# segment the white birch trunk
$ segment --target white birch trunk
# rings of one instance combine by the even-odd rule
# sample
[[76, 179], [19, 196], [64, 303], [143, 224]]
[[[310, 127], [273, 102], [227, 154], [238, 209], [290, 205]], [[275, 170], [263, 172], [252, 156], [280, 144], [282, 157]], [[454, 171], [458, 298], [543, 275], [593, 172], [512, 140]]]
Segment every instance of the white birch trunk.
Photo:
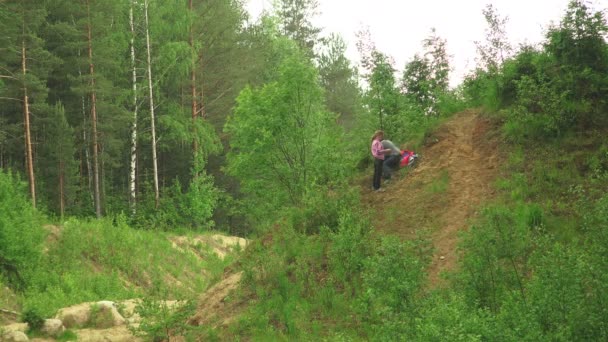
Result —
[[151, 62], [151, 53], [149, 29], [148, 10], [148, 0], [144, 0], [144, 10], [146, 34], [147, 65], [148, 82], [151, 125], [152, 150], [153, 168], [155, 198], [155, 205], [157, 209], [159, 206], [159, 198], [160, 200], [159, 191], [158, 173], [157, 160], [156, 138], [155, 125], [155, 114], [154, 101], [152, 77]]
[[132, 0], [129, 14], [131, 34], [130, 49], [131, 57], [132, 75], [133, 107], [134, 105], [133, 114], [133, 120], [131, 134], [131, 148], [130, 171], [129, 179], [130, 197], [130, 208], [133, 215], [136, 215], [136, 175], [137, 157], [136, 159], [137, 151], [137, 127], [138, 109], [137, 86], [137, 77], [134, 42], [135, 44], [135, 31], [133, 9], [133, 0]]

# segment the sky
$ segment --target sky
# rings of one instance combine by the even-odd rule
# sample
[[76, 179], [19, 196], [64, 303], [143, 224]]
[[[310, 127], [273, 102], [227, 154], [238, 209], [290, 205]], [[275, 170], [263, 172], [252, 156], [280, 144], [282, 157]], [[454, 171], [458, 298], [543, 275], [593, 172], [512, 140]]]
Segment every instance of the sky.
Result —
[[[333, 32], [341, 35], [348, 45], [347, 56], [355, 63], [359, 63], [359, 55], [356, 49], [356, 40], [355, 33], [363, 27], [368, 27], [377, 48], [394, 59], [396, 68], [400, 71], [415, 54], [422, 52], [422, 40], [429, 35], [431, 28], [436, 28], [438, 35], [447, 40], [447, 51], [451, 56], [452, 70], [450, 80], [452, 86], [459, 84], [465, 75], [475, 67], [476, 49], [474, 41], [484, 41], [484, 31], [487, 27], [482, 11], [487, 4], [491, 3], [501, 18], [508, 17], [506, 30], [510, 43], [514, 46], [524, 43], [541, 43], [545, 33], [551, 23], [558, 23], [565, 12], [569, 0], [318, 0], [320, 5], [318, 9], [319, 13], [313, 21], [314, 25], [323, 28], [321, 35], [326, 36]], [[264, 10], [270, 11], [272, 7], [272, 0], [247, 0], [246, 7], [254, 19]], [[593, 0], [595, 8], [608, 8], [608, 0]]]

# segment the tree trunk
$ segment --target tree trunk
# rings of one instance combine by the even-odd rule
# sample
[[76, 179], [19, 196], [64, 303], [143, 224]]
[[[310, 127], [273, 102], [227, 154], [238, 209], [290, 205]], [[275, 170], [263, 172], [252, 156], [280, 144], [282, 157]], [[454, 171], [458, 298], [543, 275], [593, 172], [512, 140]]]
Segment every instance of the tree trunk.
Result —
[[198, 148], [196, 138], [196, 120], [198, 113], [197, 95], [196, 80], [196, 71], [197, 55], [194, 50], [193, 25], [192, 23], [193, 19], [193, 0], [189, 0], [190, 20], [190, 27], [189, 44], [191, 48], [192, 55], [191, 76], [191, 94], [192, 98], [191, 109], [192, 115], [193, 127], [195, 134], [193, 141], [193, 151], [196, 156]]
[[158, 210], [159, 204], [159, 189], [158, 174], [157, 159], [156, 142], [154, 101], [152, 77], [151, 62], [151, 52], [149, 31], [148, 10], [148, 0], [144, 0], [144, 10], [146, 30], [147, 63], [148, 82], [151, 123], [152, 152], [153, 162], [153, 170], [155, 198], [155, 206]]
[[97, 217], [100, 218], [102, 214], [100, 197], [99, 160], [98, 152], [99, 148], [98, 143], [97, 124], [96, 101], [95, 78], [95, 73], [93, 61], [92, 34], [92, 27], [90, 11], [90, 1], [86, 0], [87, 10], [87, 15], [88, 19], [87, 28], [88, 52], [89, 66], [89, 70], [91, 78], [90, 82], [91, 92], [91, 115], [93, 150], [94, 185], [94, 193], [95, 209]]
[[134, 216], [136, 213], [136, 182], [137, 150], [137, 127], [138, 109], [137, 86], [137, 76], [134, 44], [135, 40], [135, 34], [133, 10], [133, 1], [131, 1], [130, 13], [129, 14], [131, 34], [130, 50], [131, 56], [132, 75], [133, 107], [134, 105], [133, 114], [133, 121], [131, 133], [131, 148], [130, 171], [129, 181], [130, 193], [130, 206], [131, 212]]
[[59, 166], [59, 191], [60, 211], [60, 215], [62, 219], [64, 217], [65, 209], [65, 197], [64, 192], [65, 194], [64, 186], [65, 188], [64, 181], [65, 172], [64, 169], [64, 165], [63, 161], [60, 161]]
[[23, 24], [22, 49], [22, 63], [23, 85], [23, 106], [24, 124], [25, 138], [26, 160], [26, 167], [28, 176], [30, 193], [32, 200], [33, 207], [36, 207], [36, 199], [35, 180], [33, 168], [33, 162], [31, 138], [29, 104], [28, 91], [26, 81], [27, 68], [25, 38], [25, 9], [23, 15]]
[[[81, 155], [81, 170], [82, 168], [82, 163], [86, 164], [87, 177], [86, 175], [88, 194], [92, 203], [94, 206], [94, 201], [92, 183], [93, 176], [92, 175], [92, 171], [91, 160], [89, 150], [89, 137], [87, 133], [88, 124], [87, 120], [86, 107], [86, 100], [84, 95], [81, 96], [81, 111], [83, 118], [83, 124], [82, 135], [84, 147], [84, 162]], [[81, 171], [81, 189], [85, 188], [84, 187], [82, 181], [84, 178], [84, 173], [85, 172]], [[79, 65], [78, 70], [79, 79], [82, 79], [82, 71]], [[82, 50], [78, 49], [78, 56], [80, 60]]]

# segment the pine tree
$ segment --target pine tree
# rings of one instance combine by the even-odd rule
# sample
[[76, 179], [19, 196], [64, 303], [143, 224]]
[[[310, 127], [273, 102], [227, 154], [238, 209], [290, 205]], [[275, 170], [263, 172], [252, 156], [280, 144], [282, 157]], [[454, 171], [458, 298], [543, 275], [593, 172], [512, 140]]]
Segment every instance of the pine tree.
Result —
[[[46, 17], [46, 12], [43, 4], [17, 0], [0, 3], [0, 15], [3, 20], [0, 24], [0, 29], [3, 33], [0, 42], [5, 51], [0, 57], [0, 77], [5, 87], [0, 86], [0, 100], [6, 104], [2, 106], [3, 116], [7, 118], [7, 130], [16, 136], [23, 137], [23, 144], [18, 144], [13, 146], [22, 146], [24, 150], [7, 147], [2, 149], [12, 154], [11, 159], [18, 160], [20, 155], [25, 155], [24, 171], [27, 176], [32, 204], [36, 206], [36, 189], [35, 164], [36, 160], [35, 139], [35, 133], [38, 129], [38, 124], [33, 117], [43, 117], [48, 110], [46, 103], [47, 93], [46, 81], [50, 68], [56, 63], [56, 59], [44, 48], [44, 42], [40, 37]], [[22, 134], [12, 130], [20, 126]]]
[[310, 58], [315, 57], [315, 45], [318, 40], [318, 35], [322, 29], [313, 26], [311, 20], [317, 13], [317, 9], [319, 5], [318, 0], [278, 0], [275, 4], [275, 12], [279, 19], [281, 31], [284, 35], [295, 41], [301, 50]]
[[352, 127], [354, 121], [355, 113], [359, 111], [360, 103], [360, 93], [358, 85], [356, 69], [354, 69], [345, 55], [346, 51], [346, 45], [342, 38], [333, 34], [327, 41], [326, 49], [320, 54], [318, 64], [321, 83], [325, 90], [325, 95], [327, 108], [331, 111], [339, 114], [339, 121], [346, 127]]
[[49, 204], [49, 208], [53, 209], [63, 217], [71, 204], [75, 202], [76, 198], [77, 180], [77, 163], [75, 159], [74, 131], [67, 121], [64, 108], [61, 103], [57, 103], [51, 112], [51, 114], [45, 121], [44, 125], [42, 146], [40, 152], [40, 166], [41, 170], [45, 170], [44, 174], [45, 178], [45, 192]]

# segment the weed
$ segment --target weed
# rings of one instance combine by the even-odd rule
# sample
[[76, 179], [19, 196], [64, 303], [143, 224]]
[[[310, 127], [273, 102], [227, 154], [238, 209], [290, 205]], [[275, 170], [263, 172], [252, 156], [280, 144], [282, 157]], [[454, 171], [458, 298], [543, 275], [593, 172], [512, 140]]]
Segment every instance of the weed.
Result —
[[440, 175], [438, 179], [433, 180], [428, 186], [427, 184], [427, 191], [431, 193], [432, 194], [439, 194], [444, 193], [447, 191], [449, 184], [450, 179], [449, 174], [447, 170], [443, 170]]

